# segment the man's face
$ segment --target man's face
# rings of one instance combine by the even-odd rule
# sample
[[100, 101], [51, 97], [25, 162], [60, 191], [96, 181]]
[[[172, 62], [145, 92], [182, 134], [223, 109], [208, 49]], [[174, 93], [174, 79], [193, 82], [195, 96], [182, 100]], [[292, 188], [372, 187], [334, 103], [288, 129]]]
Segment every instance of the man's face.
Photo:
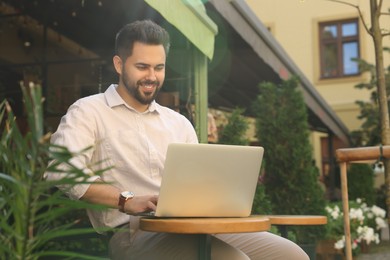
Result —
[[143, 105], [148, 105], [155, 99], [163, 83], [165, 76], [165, 67], [166, 55], [162, 45], [149, 45], [137, 42], [134, 42], [132, 55], [127, 58], [126, 62], [122, 64], [122, 72], [120, 76], [121, 81], [125, 87], [129, 95], [133, 97], [136, 101]]

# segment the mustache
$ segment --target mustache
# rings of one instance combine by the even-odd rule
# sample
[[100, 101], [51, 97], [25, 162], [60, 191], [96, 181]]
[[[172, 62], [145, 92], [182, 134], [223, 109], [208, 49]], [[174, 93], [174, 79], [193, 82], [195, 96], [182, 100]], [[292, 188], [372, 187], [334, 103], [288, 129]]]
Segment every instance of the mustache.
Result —
[[144, 81], [139, 81], [139, 85], [154, 85], [159, 86], [159, 81], [147, 80], [142, 80]]

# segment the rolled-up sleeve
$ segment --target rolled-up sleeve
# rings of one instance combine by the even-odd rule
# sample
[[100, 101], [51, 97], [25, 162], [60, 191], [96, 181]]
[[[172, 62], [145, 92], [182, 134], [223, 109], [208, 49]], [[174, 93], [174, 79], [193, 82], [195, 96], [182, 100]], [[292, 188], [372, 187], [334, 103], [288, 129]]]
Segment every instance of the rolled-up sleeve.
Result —
[[[99, 176], [94, 174], [93, 170], [91, 168], [93, 151], [96, 144], [95, 135], [96, 137], [96, 124], [92, 115], [91, 111], [87, 111], [82, 108], [82, 102], [77, 102], [68, 109], [67, 115], [63, 116], [57, 130], [51, 137], [51, 143], [60, 146], [66, 147], [71, 152], [76, 155], [70, 160], [70, 164], [83, 171], [86, 176], [80, 181], [83, 183], [70, 186], [68, 185], [60, 185], [57, 187], [62, 190], [72, 199], [79, 199], [84, 195], [91, 183], [99, 178]], [[64, 177], [64, 173], [52, 172], [46, 172], [45, 177], [49, 180], [57, 180]], [[67, 166], [63, 165], [59, 165], [65, 170]]]

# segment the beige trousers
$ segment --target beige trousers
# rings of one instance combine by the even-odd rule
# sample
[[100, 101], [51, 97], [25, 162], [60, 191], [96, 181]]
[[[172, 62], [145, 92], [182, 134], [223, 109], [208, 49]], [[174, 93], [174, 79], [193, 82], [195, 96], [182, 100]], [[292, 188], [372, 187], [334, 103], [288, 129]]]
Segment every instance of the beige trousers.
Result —
[[[139, 230], [130, 236], [130, 232], [128, 230], [114, 234], [110, 241], [110, 259], [115, 260], [133, 259], [138, 260], [196, 260], [198, 256], [198, 236], [194, 235], [180, 234], [159, 233], [147, 232]], [[211, 240], [211, 254], [213, 260], [259, 259], [298, 260], [309, 260], [309, 258], [301, 248], [292, 242], [281, 237], [268, 232], [258, 232], [254, 233], [220, 234], [213, 236]]]

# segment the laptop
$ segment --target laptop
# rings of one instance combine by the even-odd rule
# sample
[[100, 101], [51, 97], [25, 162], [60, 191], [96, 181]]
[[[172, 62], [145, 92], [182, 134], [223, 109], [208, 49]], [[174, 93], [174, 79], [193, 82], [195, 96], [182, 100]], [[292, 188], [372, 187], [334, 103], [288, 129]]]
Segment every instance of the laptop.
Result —
[[246, 217], [250, 215], [263, 157], [264, 150], [262, 147], [230, 145], [208, 144], [194, 144], [172, 143], [168, 147], [157, 208], [153, 215], [156, 217]]

